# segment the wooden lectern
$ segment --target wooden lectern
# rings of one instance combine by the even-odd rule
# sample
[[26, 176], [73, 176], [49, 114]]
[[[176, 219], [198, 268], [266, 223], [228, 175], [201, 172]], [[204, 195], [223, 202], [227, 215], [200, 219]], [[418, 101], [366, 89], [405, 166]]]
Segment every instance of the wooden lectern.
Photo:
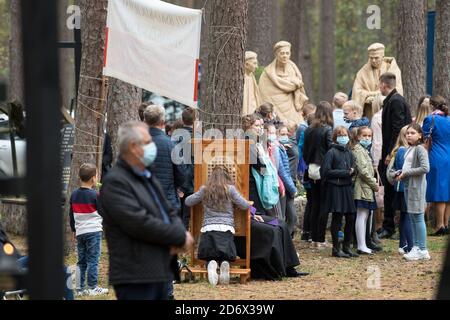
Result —
[[[228, 166], [231, 170], [235, 184], [240, 193], [248, 200], [249, 194], [249, 150], [250, 140], [236, 140], [193, 140], [195, 162], [194, 179], [195, 191], [198, 191], [202, 185], [205, 185], [213, 167], [218, 164]], [[251, 218], [249, 210], [241, 210], [236, 207], [234, 211], [235, 231], [235, 237], [246, 237], [246, 257], [237, 257], [236, 261], [230, 263], [230, 276], [239, 275], [241, 284], [245, 284], [250, 277], [250, 224]], [[191, 209], [190, 230], [195, 240], [196, 244], [190, 253], [190, 267], [189, 268], [193, 275], [200, 274], [202, 278], [207, 274], [206, 263], [205, 261], [197, 259], [197, 247], [203, 220], [203, 205], [199, 204]], [[186, 274], [188, 270], [182, 270], [182, 274]]]

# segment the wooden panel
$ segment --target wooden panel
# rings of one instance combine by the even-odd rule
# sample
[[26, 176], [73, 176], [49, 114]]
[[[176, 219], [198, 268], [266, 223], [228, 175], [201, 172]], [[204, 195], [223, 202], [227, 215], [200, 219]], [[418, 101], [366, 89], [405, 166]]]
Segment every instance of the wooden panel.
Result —
[[[236, 186], [240, 193], [248, 200], [249, 194], [249, 150], [250, 140], [193, 140], [195, 157], [194, 176], [194, 185], [195, 191], [199, 190], [201, 186], [206, 184], [207, 180], [212, 169], [215, 164], [223, 164], [229, 166], [232, 171]], [[245, 236], [247, 253], [246, 257], [242, 257], [232, 264], [233, 266], [246, 267], [248, 270], [250, 266], [250, 215], [249, 210], [243, 210], [235, 209], [234, 213], [235, 229], [235, 236]], [[201, 227], [203, 222], [203, 208], [202, 204], [192, 207], [191, 214], [190, 229], [198, 245]], [[204, 265], [204, 261], [198, 260], [196, 254], [196, 249], [191, 249], [191, 257], [192, 265]], [[203, 272], [207, 269], [201, 268]]]

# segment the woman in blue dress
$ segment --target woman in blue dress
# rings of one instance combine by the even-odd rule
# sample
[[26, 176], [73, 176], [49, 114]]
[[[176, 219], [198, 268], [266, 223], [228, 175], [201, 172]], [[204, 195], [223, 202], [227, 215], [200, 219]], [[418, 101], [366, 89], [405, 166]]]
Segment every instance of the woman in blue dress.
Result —
[[433, 113], [425, 118], [423, 125], [424, 137], [431, 137], [431, 147], [429, 151], [430, 171], [427, 177], [427, 189], [426, 198], [427, 202], [434, 204], [436, 215], [436, 224], [434, 232], [436, 236], [448, 234], [448, 224], [450, 216], [450, 126], [449, 107], [445, 100], [442, 96], [434, 96], [429, 100], [433, 108]]

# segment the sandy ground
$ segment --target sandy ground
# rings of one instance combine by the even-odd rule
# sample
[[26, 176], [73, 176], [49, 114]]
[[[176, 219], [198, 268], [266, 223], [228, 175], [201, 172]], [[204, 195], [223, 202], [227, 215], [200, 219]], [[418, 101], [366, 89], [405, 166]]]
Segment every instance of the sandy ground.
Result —
[[[447, 237], [434, 238], [429, 236], [428, 243], [432, 260], [425, 262], [407, 262], [397, 252], [398, 240], [383, 240], [384, 251], [373, 256], [367, 256], [351, 259], [339, 259], [331, 257], [331, 249], [317, 250], [310, 249], [309, 245], [296, 239], [295, 244], [301, 259], [299, 270], [310, 272], [310, 276], [298, 278], [286, 278], [280, 281], [251, 281], [244, 285], [239, 284], [238, 278], [232, 280], [231, 285], [211, 287], [205, 279], [196, 279], [194, 282], [175, 284], [175, 299], [180, 300], [243, 300], [251, 299], [300, 300], [362, 300], [433, 299], [437, 289], [444, 257], [448, 241]], [[107, 248], [104, 241], [99, 273], [99, 281], [101, 286], [107, 287], [108, 275], [108, 259]], [[26, 253], [26, 242], [24, 238], [16, 237], [11, 237], [16, 246]], [[92, 297], [83, 297], [82, 300], [97, 299], [116, 299], [111, 287], [110, 293], [104, 296]], [[66, 264], [70, 266], [76, 265], [76, 253], [66, 258]]]

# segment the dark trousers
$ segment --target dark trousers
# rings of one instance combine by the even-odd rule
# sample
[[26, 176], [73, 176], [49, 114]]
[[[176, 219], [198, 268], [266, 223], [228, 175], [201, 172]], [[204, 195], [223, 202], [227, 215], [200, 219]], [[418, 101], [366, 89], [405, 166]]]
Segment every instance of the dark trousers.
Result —
[[349, 246], [353, 240], [354, 227], [355, 221], [354, 214], [350, 213], [333, 213], [332, 215], [331, 230], [332, 240], [334, 248], [338, 248], [339, 241], [338, 234], [341, 228], [342, 222], [343, 217], [345, 216], [344, 240], [344, 246]]
[[312, 197], [311, 220], [311, 233], [312, 241], [321, 243], [325, 242], [325, 238], [326, 228], [328, 217], [328, 213], [321, 213], [321, 203], [323, 202], [322, 195], [322, 191], [321, 180], [317, 181], [312, 183]]
[[394, 220], [395, 212], [393, 205], [395, 193], [394, 185], [393, 187], [387, 180], [386, 175], [386, 171], [387, 167], [382, 160], [380, 161], [379, 166], [380, 177], [384, 186], [384, 212], [383, 229], [390, 233], [395, 233], [395, 224]]
[[387, 186], [385, 183], [384, 190], [385, 191], [384, 198], [384, 212], [383, 229], [384, 229], [390, 233], [395, 233], [395, 224], [394, 219], [395, 215], [395, 211], [393, 207], [393, 203], [395, 192], [395, 190], [393, 186], [389, 184]]
[[115, 285], [114, 289], [116, 293], [117, 300], [167, 300], [168, 296], [168, 282], [161, 282], [159, 283], [135, 284], [127, 284]]
[[294, 198], [287, 195], [286, 198], [286, 213], [285, 211], [286, 222], [289, 232], [290, 235], [293, 236], [297, 222], [297, 218], [296, 209], [295, 205]]
[[187, 193], [189, 194], [184, 194], [184, 196], [185, 197], [181, 198], [181, 218], [186, 229], [187, 230], [189, 230], [190, 220], [191, 208], [185, 205], [185, 199], [191, 195], [193, 194], [191, 193]]
[[374, 212], [373, 210], [369, 210], [369, 215], [367, 220], [366, 229], [366, 245], [369, 246], [369, 245], [373, 245], [372, 240], [372, 232], [373, 220]]
[[306, 233], [310, 233], [311, 231], [311, 221], [312, 201], [312, 190], [310, 189], [306, 189], [306, 197], [307, 201], [306, 203], [303, 221], [303, 232]]

